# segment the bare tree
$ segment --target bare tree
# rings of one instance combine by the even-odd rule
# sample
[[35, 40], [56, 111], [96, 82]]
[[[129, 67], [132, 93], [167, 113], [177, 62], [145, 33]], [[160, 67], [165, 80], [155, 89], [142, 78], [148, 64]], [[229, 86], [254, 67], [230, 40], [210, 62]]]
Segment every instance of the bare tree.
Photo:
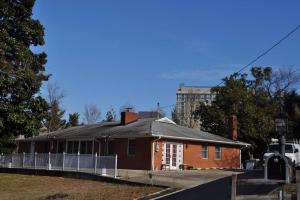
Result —
[[295, 70], [291, 67], [282, 67], [275, 71], [270, 67], [252, 67], [251, 70], [251, 74], [254, 78], [251, 83], [253, 92], [256, 94], [258, 91], [258, 94], [261, 90], [265, 90], [268, 94], [271, 100], [272, 99], [279, 99], [285, 94], [293, 90], [294, 89], [293, 87], [300, 82], [300, 72], [299, 70]]
[[187, 127], [192, 128], [199, 128], [199, 121], [200, 120], [196, 119], [194, 112], [199, 104], [200, 103], [196, 101], [195, 96], [190, 91], [188, 96], [187, 94], [186, 106], [185, 107], [185, 112], [186, 114], [184, 118], [185, 122]]
[[99, 108], [98, 109], [97, 105], [93, 104], [88, 104], [90, 105], [86, 105], [84, 109], [84, 113], [83, 113], [85, 120], [87, 124], [94, 124], [99, 121], [100, 121], [101, 117], [101, 112]]
[[171, 113], [172, 121], [173, 121], [177, 124], [179, 124], [180, 123], [179, 114], [177, 110], [176, 106], [172, 108]]
[[44, 124], [47, 129], [48, 132], [54, 131], [60, 129], [65, 128], [65, 123], [67, 122], [63, 119], [65, 112], [66, 111], [61, 108], [61, 103], [64, 97], [64, 94], [60, 88], [56, 83], [54, 84], [49, 83], [47, 86], [47, 99], [49, 106], [49, 108], [48, 115]]
[[299, 69], [298, 71], [293, 69], [292, 67], [282, 67], [277, 71], [273, 73], [271, 81], [272, 81], [272, 91], [274, 98], [279, 97], [291, 90], [294, 89], [291, 87], [293, 87], [300, 82], [300, 78]]
[[50, 104], [54, 102], [61, 103], [61, 102], [63, 99], [65, 95], [64, 94], [64, 93], [58, 85], [57, 83], [49, 83], [47, 86], [47, 99], [49, 103]]

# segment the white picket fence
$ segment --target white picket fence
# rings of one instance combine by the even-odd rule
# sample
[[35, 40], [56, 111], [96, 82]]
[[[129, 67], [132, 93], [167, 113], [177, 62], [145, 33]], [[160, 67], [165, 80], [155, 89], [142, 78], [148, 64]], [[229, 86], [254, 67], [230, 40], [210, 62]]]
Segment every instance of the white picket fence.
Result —
[[66, 153], [56, 154], [50, 153], [26, 153], [20, 154], [0, 155], [0, 167], [5, 168], [19, 168], [42, 169], [53, 170], [72, 171], [76, 171], [92, 173], [99, 174], [105, 176], [117, 177], [117, 156], [97, 156], [97, 154], [68, 154]]

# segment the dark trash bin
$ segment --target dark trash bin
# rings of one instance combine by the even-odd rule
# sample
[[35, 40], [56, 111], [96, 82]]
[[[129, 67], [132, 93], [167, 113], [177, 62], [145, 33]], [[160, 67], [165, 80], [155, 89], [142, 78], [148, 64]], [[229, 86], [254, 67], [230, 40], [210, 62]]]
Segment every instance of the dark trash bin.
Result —
[[257, 169], [259, 161], [259, 159], [249, 159], [251, 160], [246, 160], [244, 163], [244, 169], [249, 170]]

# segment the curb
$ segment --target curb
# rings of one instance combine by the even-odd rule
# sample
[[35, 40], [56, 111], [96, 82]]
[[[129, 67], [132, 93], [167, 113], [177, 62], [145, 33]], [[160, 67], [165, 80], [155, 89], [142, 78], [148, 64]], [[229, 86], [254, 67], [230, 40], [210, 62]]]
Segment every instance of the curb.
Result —
[[135, 200], [147, 200], [160, 197], [163, 195], [161, 194], [167, 193], [168, 195], [168, 191], [172, 190], [176, 190], [176, 188], [169, 188], [162, 190], [151, 194], [145, 195], [145, 196], [134, 199]]
[[[155, 200], [165, 197], [178, 193], [186, 190], [190, 189], [192, 188], [184, 188], [186, 189], [181, 189], [167, 194], [160, 196], [152, 198], [151, 200]], [[197, 187], [196, 185], [195, 187]]]

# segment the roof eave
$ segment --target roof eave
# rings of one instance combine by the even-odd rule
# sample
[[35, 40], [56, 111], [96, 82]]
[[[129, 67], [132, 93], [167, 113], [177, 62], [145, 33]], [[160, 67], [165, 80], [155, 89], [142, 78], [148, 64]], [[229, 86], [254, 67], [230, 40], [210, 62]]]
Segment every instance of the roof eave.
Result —
[[221, 141], [217, 140], [210, 140], [204, 139], [192, 138], [184, 137], [168, 136], [162, 135], [152, 134], [152, 136], [164, 138], [173, 139], [181, 140], [198, 141], [207, 142], [211, 143], [226, 144], [234, 145], [239, 146], [251, 146], [251, 144], [246, 143], [238, 141], [234, 142]]

